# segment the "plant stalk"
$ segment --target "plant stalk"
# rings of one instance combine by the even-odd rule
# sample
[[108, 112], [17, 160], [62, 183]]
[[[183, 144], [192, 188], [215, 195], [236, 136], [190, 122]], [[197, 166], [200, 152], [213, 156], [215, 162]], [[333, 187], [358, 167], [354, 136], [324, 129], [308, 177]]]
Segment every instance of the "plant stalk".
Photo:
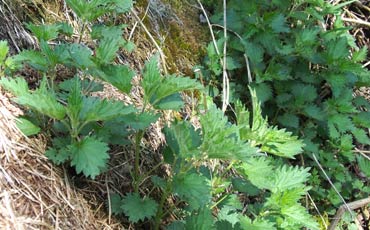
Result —
[[139, 188], [139, 182], [140, 178], [139, 172], [140, 154], [140, 146], [141, 140], [143, 136], [144, 132], [141, 130], [136, 134], [135, 141], [135, 157], [134, 174], [134, 191], [137, 192], [138, 192]]

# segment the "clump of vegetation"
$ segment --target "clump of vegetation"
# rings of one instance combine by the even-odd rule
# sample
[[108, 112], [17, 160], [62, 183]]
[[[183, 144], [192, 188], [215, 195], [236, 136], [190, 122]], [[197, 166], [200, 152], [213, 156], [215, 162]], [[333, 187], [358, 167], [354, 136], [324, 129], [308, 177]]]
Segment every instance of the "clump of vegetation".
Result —
[[[357, 47], [354, 37], [349, 33], [350, 28], [341, 20], [342, 8], [355, 1], [350, 1], [335, 5], [323, 0], [313, 1], [293, 1], [287, 0], [265, 1], [249, 1], [233, 0], [227, 2], [227, 44], [228, 50], [226, 59], [231, 83], [231, 101], [242, 100], [245, 104], [249, 100], [244, 88], [249, 85], [255, 90], [262, 105], [263, 113], [267, 115], [272, 123], [286, 128], [303, 139], [305, 146], [300, 162], [291, 161], [292, 164], [299, 164], [313, 167], [309, 184], [313, 187], [311, 194], [319, 204], [320, 211], [334, 214], [336, 209], [344, 200], [349, 201], [369, 196], [369, 178], [370, 165], [368, 159], [353, 151], [356, 145], [369, 145], [370, 141], [368, 132], [370, 115], [369, 111], [370, 103], [359, 95], [353, 96], [355, 90], [362, 86], [370, 86], [369, 71], [360, 64], [367, 59], [367, 47]], [[218, 55], [212, 43], [208, 47], [208, 51], [203, 76], [211, 82], [220, 82], [222, 69], [219, 60], [223, 55]], [[212, 1], [204, 1], [214, 12], [211, 18], [212, 23], [223, 25], [224, 10], [222, 5]], [[218, 37], [217, 44], [222, 48], [225, 42], [224, 35]], [[329, 181], [318, 167], [319, 162], [331, 181]], [[220, 84], [213, 85], [216, 98], [219, 98], [217, 88]], [[359, 176], [357, 168], [364, 174]]]
[[[352, 98], [353, 87], [368, 85], [367, 73], [359, 64], [366, 56], [366, 50], [358, 48], [340, 20], [333, 21], [333, 28], [324, 30], [319, 24], [330, 15], [339, 14], [343, 5], [333, 6], [323, 1], [246, 1], [231, 0], [228, 4], [229, 51], [226, 64], [233, 82], [232, 115], [227, 117], [216, 105], [219, 77], [221, 73], [220, 58], [212, 44], [207, 47], [208, 55], [202, 78], [210, 83], [205, 86], [195, 79], [161, 73], [156, 55], [147, 61], [141, 75], [140, 86], [143, 90], [143, 107], [126, 105], [122, 102], [94, 97], [92, 93], [103, 90], [102, 83], [110, 84], [129, 97], [135, 72], [128, 66], [115, 63], [118, 51], [135, 49], [133, 44], [123, 39], [122, 30], [126, 25], [115, 25], [115, 17], [130, 10], [133, 4], [131, 0], [86, 1], [66, 0], [68, 5], [81, 20], [77, 42], [53, 42], [62, 35], [73, 41], [73, 28], [65, 22], [48, 25], [28, 25], [29, 30], [38, 38], [40, 50], [26, 50], [17, 55], [8, 57], [7, 42], [0, 42], [0, 85], [15, 96], [14, 101], [25, 108], [26, 112], [20, 120], [19, 127], [27, 135], [34, 135], [40, 132], [46, 133], [52, 139], [46, 154], [55, 164], [64, 164], [73, 167], [75, 171], [93, 179], [109, 169], [110, 149], [115, 146], [132, 145], [135, 150], [129, 192], [122, 196], [112, 194], [110, 201], [113, 214], [127, 216], [129, 222], [139, 227], [147, 226], [158, 229], [168, 222], [167, 229], [298, 229], [319, 229], [319, 224], [301, 203], [312, 184], [314, 199], [323, 199], [327, 194], [332, 205], [337, 197], [318, 175], [320, 171], [313, 169], [311, 178], [309, 166], [316, 166], [310, 156], [316, 156], [324, 168], [330, 168], [329, 175], [346, 199], [352, 198], [354, 189], [360, 197], [368, 193], [365, 183], [359, 179], [353, 180], [353, 172], [341, 170], [356, 161], [365, 174], [369, 165], [361, 156], [354, 156], [352, 150], [354, 141], [366, 144], [370, 142], [362, 127], [368, 127], [368, 102], [360, 97]], [[141, 150], [140, 143], [148, 127], [159, 119], [164, 110], [178, 111], [185, 107], [180, 92], [196, 90], [203, 103], [193, 106], [193, 115], [198, 117], [200, 128], [196, 129], [190, 121], [178, 119], [162, 129], [167, 143], [156, 166], [145, 174], [140, 174]], [[29, 85], [26, 79], [13, 73], [26, 66], [33, 68], [43, 76], [36, 85]], [[61, 78], [57, 77], [57, 69], [62, 66], [76, 76]], [[249, 82], [239, 74], [251, 67], [254, 80]], [[221, 8], [215, 5], [213, 22], [221, 23]], [[88, 48], [82, 42], [83, 36], [89, 36], [93, 41]], [[157, 174], [157, 169], [166, 165], [169, 175]], [[141, 189], [142, 183], [149, 178], [151, 188]], [[295, 158], [299, 153], [304, 164], [298, 167]], [[340, 189], [341, 185], [352, 186], [351, 190]], [[216, 42], [221, 48], [225, 39]], [[266, 114], [274, 125], [269, 125]], [[245, 53], [248, 58], [245, 67]], [[178, 217], [168, 221], [170, 216]], [[208, 95], [213, 90], [213, 98]]]

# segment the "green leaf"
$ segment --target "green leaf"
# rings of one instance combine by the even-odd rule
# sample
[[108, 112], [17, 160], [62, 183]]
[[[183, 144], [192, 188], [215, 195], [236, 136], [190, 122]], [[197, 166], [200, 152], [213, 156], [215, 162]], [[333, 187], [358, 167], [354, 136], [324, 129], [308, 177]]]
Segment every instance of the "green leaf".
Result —
[[288, 224], [299, 224], [308, 228], [312, 230], [318, 230], [320, 229], [318, 224], [313, 218], [311, 215], [309, 215], [305, 208], [300, 205], [296, 205], [284, 206], [281, 208], [281, 212], [283, 216], [287, 219]]
[[306, 102], [312, 102], [316, 99], [318, 95], [317, 96], [316, 88], [312, 85], [310, 85], [298, 83], [293, 86], [292, 93], [294, 95], [295, 99], [297, 105], [302, 105]]
[[27, 119], [23, 118], [17, 118], [16, 124], [19, 129], [21, 130], [24, 135], [29, 136], [37, 134], [40, 132], [40, 128]]
[[45, 152], [45, 156], [54, 163], [54, 164], [59, 165], [65, 162], [70, 159], [71, 155], [71, 153], [67, 150], [69, 149], [64, 148], [57, 150], [55, 148], [51, 148], [46, 151]]
[[34, 68], [43, 72], [47, 72], [49, 68], [49, 64], [47, 59], [45, 57], [40, 51], [30, 50], [26, 50], [12, 57], [15, 65], [21, 65], [25, 63], [29, 64], [32, 68]]
[[115, 194], [110, 194], [110, 206], [112, 213], [112, 214], [117, 215], [122, 214], [124, 211], [121, 206], [123, 202], [123, 200], [119, 194], [117, 194], [113, 193]]
[[360, 144], [370, 145], [370, 139], [368, 135], [369, 134], [365, 132], [365, 130], [357, 128], [353, 128], [355, 129], [352, 129], [352, 133], [358, 142], [362, 143]]
[[130, 221], [134, 223], [136, 223], [147, 218], [149, 219], [155, 215], [157, 210], [158, 205], [155, 201], [148, 197], [143, 198], [142, 199], [138, 193], [127, 193], [123, 199], [121, 207], [126, 215], [128, 216]]
[[201, 144], [201, 140], [199, 132], [195, 131], [194, 127], [190, 123], [186, 122], [181, 122], [173, 124], [168, 129], [167, 126], [164, 130], [166, 138], [166, 142], [173, 152], [183, 158], [189, 158], [193, 157], [198, 159], [201, 157], [198, 148]]
[[241, 217], [240, 222], [241, 229], [246, 230], [267, 230], [267, 229], [271, 230], [275, 230], [278, 228], [276, 228], [274, 223], [270, 222], [267, 220], [261, 219], [257, 219], [253, 221], [246, 216], [242, 216], [244, 217]]
[[353, 51], [352, 57], [352, 61], [355, 62], [362, 62], [366, 60], [368, 52], [368, 48], [365, 46], [362, 47], [362, 48], [354, 52]]
[[4, 61], [9, 51], [9, 49], [7, 41], [0, 41], [0, 67]]
[[277, 119], [279, 123], [283, 125], [285, 127], [289, 127], [297, 129], [299, 128], [299, 120], [298, 116], [297, 116], [293, 114], [288, 113], [284, 113], [284, 114], [280, 116], [279, 115]]
[[124, 115], [123, 122], [135, 130], [144, 130], [151, 125], [151, 124], [156, 122], [160, 116], [160, 114], [154, 114], [146, 112], [144, 112], [139, 114], [133, 113], [131, 113], [125, 116]]
[[83, 97], [83, 104], [80, 115], [80, 121], [88, 122], [97, 121], [104, 121], [109, 120], [135, 112], [135, 109], [131, 106], [127, 106], [122, 103], [124, 102], [114, 101], [110, 101], [103, 99], [92, 97]]
[[296, 167], [284, 165], [274, 170], [273, 183], [274, 185], [271, 187], [267, 189], [269, 189], [273, 192], [281, 191], [285, 191], [289, 189], [297, 188], [298, 187], [302, 187], [304, 184], [308, 179], [310, 175], [309, 172], [310, 168], [299, 168], [297, 165]]
[[131, 0], [111, 0], [111, 1], [114, 5], [114, 10], [118, 13], [124, 13], [130, 10], [133, 6], [133, 1]]
[[272, 176], [274, 167], [271, 164], [270, 160], [267, 159], [263, 157], [256, 157], [248, 160], [248, 163], [245, 163], [241, 164], [239, 168], [238, 168], [242, 175], [246, 177], [253, 185], [260, 189], [272, 188]]
[[105, 5], [103, 1], [97, 0], [85, 1], [87, 0], [65, 0], [68, 5], [77, 15], [79, 17], [86, 23], [86, 22], [90, 22], [96, 19], [100, 16], [107, 12], [107, 9], [101, 7]]
[[162, 99], [155, 104], [154, 107], [154, 108], [164, 110], [170, 110], [179, 111], [184, 105], [184, 103], [179, 93], [175, 93]]
[[187, 174], [178, 174], [174, 176], [173, 181], [173, 189], [174, 193], [184, 200], [188, 202], [190, 208], [193, 210], [197, 209], [207, 204], [211, 201], [211, 188], [208, 180], [206, 177], [193, 173]]
[[17, 103], [30, 108], [40, 113], [59, 120], [63, 119], [65, 117], [66, 113], [65, 107], [57, 101], [56, 96], [49, 92], [34, 92], [34, 93], [26, 95], [22, 95], [15, 99]]
[[40, 25], [36, 25], [31, 23], [27, 23], [26, 26], [37, 38], [39, 41], [39, 42], [43, 41], [47, 41], [52, 40], [58, 37], [58, 33], [61, 26], [57, 24], [52, 24], [48, 25], [44, 24]]
[[273, 94], [272, 91], [271, 86], [265, 82], [262, 83], [258, 84], [255, 84], [250, 87], [257, 92], [256, 93], [256, 94], [259, 101], [262, 104], [267, 101], [271, 99], [272, 99]]
[[106, 64], [110, 64], [115, 58], [120, 47], [120, 44], [122, 44], [124, 40], [123, 40], [122, 36], [118, 36], [120, 37], [110, 38], [106, 38], [102, 39], [99, 43], [99, 45], [96, 50], [96, 57], [99, 62], [100, 63], [104, 65]]
[[245, 110], [244, 106], [239, 102], [236, 103], [236, 108], [235, 108], [237, 119], [238, 126], [241, 127], [240, 131], [240, 135], [241, 139], [245, 140], [249, 140], [254, 146], [261, 145], [261, 150], [276, 155], [289, 158], [294, 158], [294, 154], [295, 155], [303, 151], [303, 147], [304, 145], [302, 140], [298, 140], [299, 137], [293, 136], [291, 132], [288, 132], [284, 129], [279, 129], [276, 127], [269, 127], [266, 119], [263, 118], [261, 108], [254, 90], [250, 89], [251, 94], [252, 98], [253, 112], [252, 125], [250, 125], [249, 118], [250, 120], [250, 115], [249, 111]]
[[356, 157], [358, 165], [362, 173], [364, 173], [369, 179], [370, 177], [370, 160], [358, 155]]
[[6, 90], [12, 93], [16, 97], [29, 94], [28, 84], [25, 79], [20, 77], [12, 78], [8, 78], [2, 77], [4, 78], [0, 78], [0, 85]]
[[328, 56], [329, 60], [333, 61], [336, 60], [344, 59], [348, 57], [349, 53], [348, 43], [346, 38], [344, 37], [340, 37], [335, 40], [328, 43], [328, 48], [327, 46], [328, 52]]
[[324, 118], [324, 111], [316, 105], [312, 104], [308, 105], [305, 105], [304, 109], [303, 110], [305, 114], [306, 115], [317, 120], [323, 120]]
[[273, 18], [271, 24], [271, 28], [275, 31], [273, 32], [280, 33], [288, 33], [290, 30], [289, 26], [287, 25], [286, 20], [284, 16], [285, 15], [279, 14]]
[[185, 220], [186, 220], [185, 229], [188, 230], [206, 230], [213, 229], [214, 227], [214, 222], [211, 210], [210, 209], [206, 207], [202, 207], [201, 209], [196, 212], [193, 212], [190, 217], [189, 215]]
[[107, 144], [93, 137], [85, 137], [84, 139], [69, 146], [69, 149], [72, 154], [71, 166], [75, 166], [77, 173], [83, 173], [86, 177], [90, 177], [94, 179], [98, 175], [99, 175], [106, 166], [107, 161], [109, 158], [108, 152], [109, 148]]
[[105, 81], [108, 82], [118, 89], [122, 92], [126, 93], [130, 93], [132, 86], [131, 81], [135, 74], [128, 66], [120, 65], [106, 65], [108, 66], [101, 67], [102, 73], [104, 73], [99, 76]]
[[[163, 78], [160, 73], [157, 62], [157, 56], [155, 56], [146, 63], [144, 72], [143, 77], [142, 86], [145, 92], [144, 97], [145, 100], [153, 105], [155, 105], [167, 97], [180, 92], [181, 91], [188, 90], [201, 89], [204, 87], [194, 79], [192, 79], [185, 77], [178, 77], [174, 75], [170, 75]], [[178, 101], [175, 107], [178, 108]]]
[[245, 180], [241, 178], [233, 178], [232, 180], [232, 184], [234, 189], [239, 192], [241, 192], [251, 196], [257, 196], [260, 192], [260, 190], [248, 181]]
[[222, 111], [217, 109], [214, 105], [210, 107], [208, 112], [200, 117], [200, 122], [202, 126], [203, 143], [200, 147], [201, 152], [210, 158], [218, 159], [237, 160], [241, 160], [243, 161], [248, 159], [252, 156], [258, 155], [258, 149], [251, 146], [250, 143], [241, 140], [239, 136], [239, 127], [235, 125], [229, 124], [227, 117], [225, 117]]

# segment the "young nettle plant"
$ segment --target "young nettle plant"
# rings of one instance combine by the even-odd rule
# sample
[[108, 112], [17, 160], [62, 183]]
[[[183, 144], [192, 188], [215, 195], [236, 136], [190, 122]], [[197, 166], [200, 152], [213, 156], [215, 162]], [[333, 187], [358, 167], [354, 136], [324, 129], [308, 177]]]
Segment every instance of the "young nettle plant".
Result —
[[[303, 143], [290, 133], [273, 127], [269, 127], [266, 120], [261, 115], [261, 110], [254, 91], [252, 91], [253, 105], [253, 118], [240, 102], [236, 107], [237, 124], [231, 124], [221, 110], [217, 109], [213, 103], [207, 104], [208, 111], [200, 116], [201, 130], [196, 130], [189, 121], [176, 121], [164, 129], [167, 145], [163, 153], [163, 164], [169, 164], [171, 171], [170, 176], [166, 178], [151, 174], [151, 179], [154, 186], [162, 192], [159, 203], [149, 197], [149, 193], [144, 199], [136, 192], [120, 197], [114, 194], [114, 214], [125, 213], [132, 222], [153, 218], [154, 229], [159, 229], [162, 222], [170, 213], [174, 213], [180, 219], [170, 224], [166, 229], [298, 229], [305, 226], [311, 229], [318, 229], [318, 225], [299, 202], [305, 194], [309, 188], [305, 184], [309, 178], [308, 168], [305, 169], [286, 165], [271, 156], [267, 157], [261, 150], [280, 157], [292, 158], [302, 151]], [[248, 204], [247, 210], [242, 201], [241, 196], [261, 197], [262, 201]], [[174, 199], [170, 204], [166, 201], [170, 199]]]

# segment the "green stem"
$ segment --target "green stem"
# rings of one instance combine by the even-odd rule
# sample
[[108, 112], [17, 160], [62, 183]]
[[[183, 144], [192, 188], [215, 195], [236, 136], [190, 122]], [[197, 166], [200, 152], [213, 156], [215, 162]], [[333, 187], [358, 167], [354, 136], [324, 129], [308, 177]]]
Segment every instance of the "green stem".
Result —
[[167, 185], [165, 191], [164, 189], [164, 194], [162, 194], [162, 198], [161, 198], [160, 202], [156, 215], [154, 223], [155, 223], [154, 228], [154, 230], [159, 230], [161, 220], [163, 212], [163, 207], [166, 200], [168, 196], [168, 195], [171, 191], [171, 185], [173, 185], [169, 182], [167, 182]]
[[80, 33], [79, 39], [78, 42], [80, 44], [82, 40], [83, 33], [86, 25], [87, 24], [83, 23], [82, 26]]
[[134, 191], [137, 192], [138, 192], [139, 188], [139, 183], [140, 179], [139, 172], [140, 154], [140, 146], [141, 140], [143, 136], [144, 132], [141, 130], [136, 134], [135, 141], [135, 157], [134, 174]]

